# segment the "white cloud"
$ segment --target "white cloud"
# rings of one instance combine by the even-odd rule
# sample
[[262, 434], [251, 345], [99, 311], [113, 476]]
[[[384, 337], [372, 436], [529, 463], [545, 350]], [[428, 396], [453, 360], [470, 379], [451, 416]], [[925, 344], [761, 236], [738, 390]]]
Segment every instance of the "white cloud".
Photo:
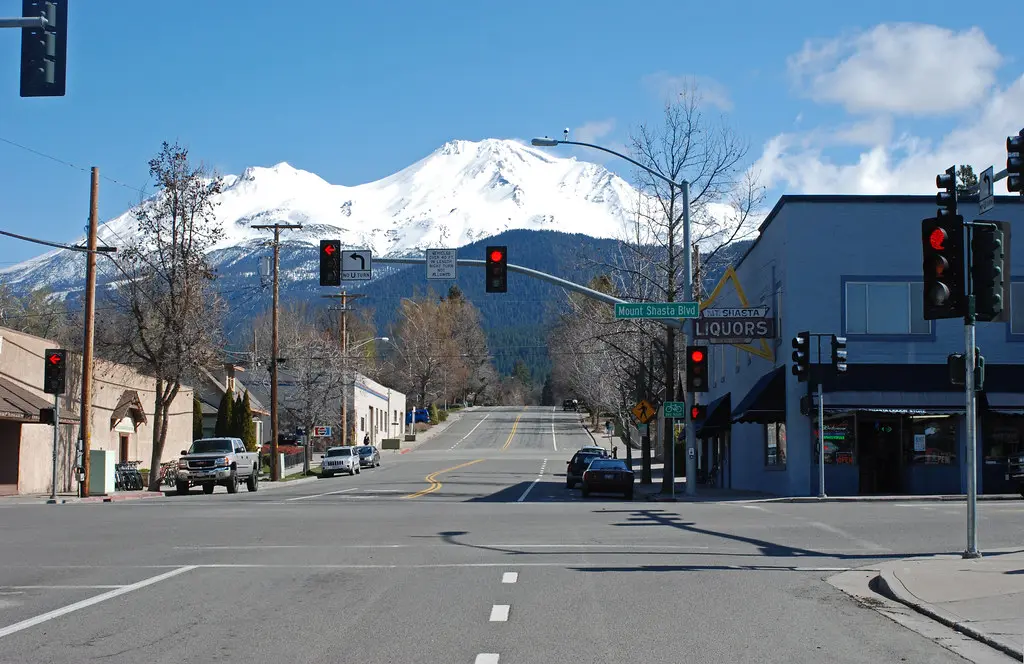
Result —
[[[869, 123], [836, 130], [821, 128], [805, 133], [785, 133], [775, 136], [766, 143], [761, 157], [753, 166], [762, 184], [770, 188], [781, 187], [788, 193], [843, 193], [858, 194], [935, 193], [935, 175], [955, 164], [971, 164], [977, 173], [992, 164], [996, 171], [1002, 170], [1006, 160], [1005, 139], [1019, 131], [1024, 123], [1020, 113], [1024, 106], [1024, 75], [1006, 87], [991, 91], [984, 99], [975, 100], [979, 109], [965, 124], [950, 131], [936, 141], [906, 132], [897, 134], [883, 131], [884, 123], [872, 128]], [[837, 163], [824, 155], [824, 148], [846, 143], [866, 148], [844, 163]], [[1003, 183], [996, 185], [996, 194], [1006, 193]], [[868, 145], [870, 138], [882, 139]]]
[[570, 130], [569, 139], [577, 141], [591, 143], [597, 143], [599, 140], [608, 136], [614, 131], [616, 124], [614, 118], [597, 121], [589, 121], [577, 128]]
[[788, 58], [788, 68], [796, 83], [815, 101], [841, 104], [851, 113], [882, 112], [909, 115], [934, 115], [962, 111], [981, 102], [995, 82], [995, 71], [1004, 60], [978, 27], [958, 32], [932, 25], [906, 23], [880, 24], [867, 32], [849, 34], [832, 40], [807, 41], [800, 52]]
[[665, 72], [657, 72], [643, 77], [642, 83], [660, 97], [674, 100], [681, 91], [688, 90], [695, 90], [700, 99], [702, 105], [711, 106], [727, 112], [733, 110], [733, 104], [724, 85], [708, 77], [680, 75], [672, 75]]

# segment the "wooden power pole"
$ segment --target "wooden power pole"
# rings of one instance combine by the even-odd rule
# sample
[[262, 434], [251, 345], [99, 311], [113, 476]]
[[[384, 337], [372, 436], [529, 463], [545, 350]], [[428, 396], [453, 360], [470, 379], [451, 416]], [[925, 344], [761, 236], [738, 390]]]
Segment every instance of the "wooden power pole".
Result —
[[342, 383], [341, 406], [341, 445], [348, 445], [348, 411], [347, 407], [348, 397], [348, 338], [347, 325], [348, 301], [364, 297], [364, 294], [350, 294], [344, 289], [340, 295], [326, 295], [322, 297], [336, 299], [341, 298], [340, 317], [340, 339], [342, 358]]
[[82, 454], [82, 481], [80, 485], [80, 496], [89, 497], [91, 432], [93, 359], [94, 349], [96, 270], [96, 256], [97, 248], [99, 169], [92, 166], [91, 173], [90, 208], [86, 260], [86, 283], [84, 309], [84, 330], [82, 364], [82, 376], [80, 414], [80, 434]]
[[279, 342], [278, 335], [279, 313], [279, 269], [280, 231], [288, 229], [302, 229], [302, 224], [285, 224], [278, 223], [270, 225], [253, 225], [253, 229], [270, 229], [274, 230], [273, 251], [273, 292], [271, 357], [270, 361], [271, 379], [271, 481], [280, 481], [280, 474], [278, 446], [279, 438], [278, 391]]

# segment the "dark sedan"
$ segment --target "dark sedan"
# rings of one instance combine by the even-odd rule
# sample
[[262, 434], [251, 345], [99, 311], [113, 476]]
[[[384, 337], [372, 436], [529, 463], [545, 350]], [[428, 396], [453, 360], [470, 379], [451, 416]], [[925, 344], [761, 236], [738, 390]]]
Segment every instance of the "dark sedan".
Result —
[[366, 445], [358, 447], [357, 450], [361, 467], [375, 467], [380, 466], [380, 457], [379, 452], [375, 446]]
[[593, 492], [622, 493], [627, 500], [633, 500], [635, 474], [624, 461], [619, 459], [595, 458], [589, 465], [582, 477], [582, 496], [586, 497]]
[[592, 461], [607, 456], [603, 449], [596, 448], [585, 448], [575, 453], [573, 457], [567, 462], [566, 481], [566, 488], [571, 489], [575, 488], [576, 484], [582, 480], [583, 473]]

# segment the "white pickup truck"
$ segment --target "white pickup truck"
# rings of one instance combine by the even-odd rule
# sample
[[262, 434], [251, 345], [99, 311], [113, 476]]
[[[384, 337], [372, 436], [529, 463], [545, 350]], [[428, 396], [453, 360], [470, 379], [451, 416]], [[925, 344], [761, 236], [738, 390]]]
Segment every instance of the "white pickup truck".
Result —
[[228, 437], [195, 440], [188, 451], [182, 451], [176, 479], [176, 490], [179, 495], [188, 493], [191, 486], [200, 485], [206, 494], [213, 493], [215, 486], [219, 484], [227, 488], [228, 493], [237, 493], [240, 481], [244, 478], [249, 492], [258, 491], [260, 465], [259, 452], [247, 452], [241, 439]]

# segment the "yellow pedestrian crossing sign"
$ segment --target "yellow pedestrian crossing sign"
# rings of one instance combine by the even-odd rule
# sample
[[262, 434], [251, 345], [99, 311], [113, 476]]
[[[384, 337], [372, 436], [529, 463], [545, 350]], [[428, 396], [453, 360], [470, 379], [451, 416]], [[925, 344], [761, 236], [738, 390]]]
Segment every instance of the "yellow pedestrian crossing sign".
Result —
[[636, 404], [632, 410], [632, 412], [639, 422], [646, 425], [657, 413], [656, 409], [646, 400], [642, 400]]

